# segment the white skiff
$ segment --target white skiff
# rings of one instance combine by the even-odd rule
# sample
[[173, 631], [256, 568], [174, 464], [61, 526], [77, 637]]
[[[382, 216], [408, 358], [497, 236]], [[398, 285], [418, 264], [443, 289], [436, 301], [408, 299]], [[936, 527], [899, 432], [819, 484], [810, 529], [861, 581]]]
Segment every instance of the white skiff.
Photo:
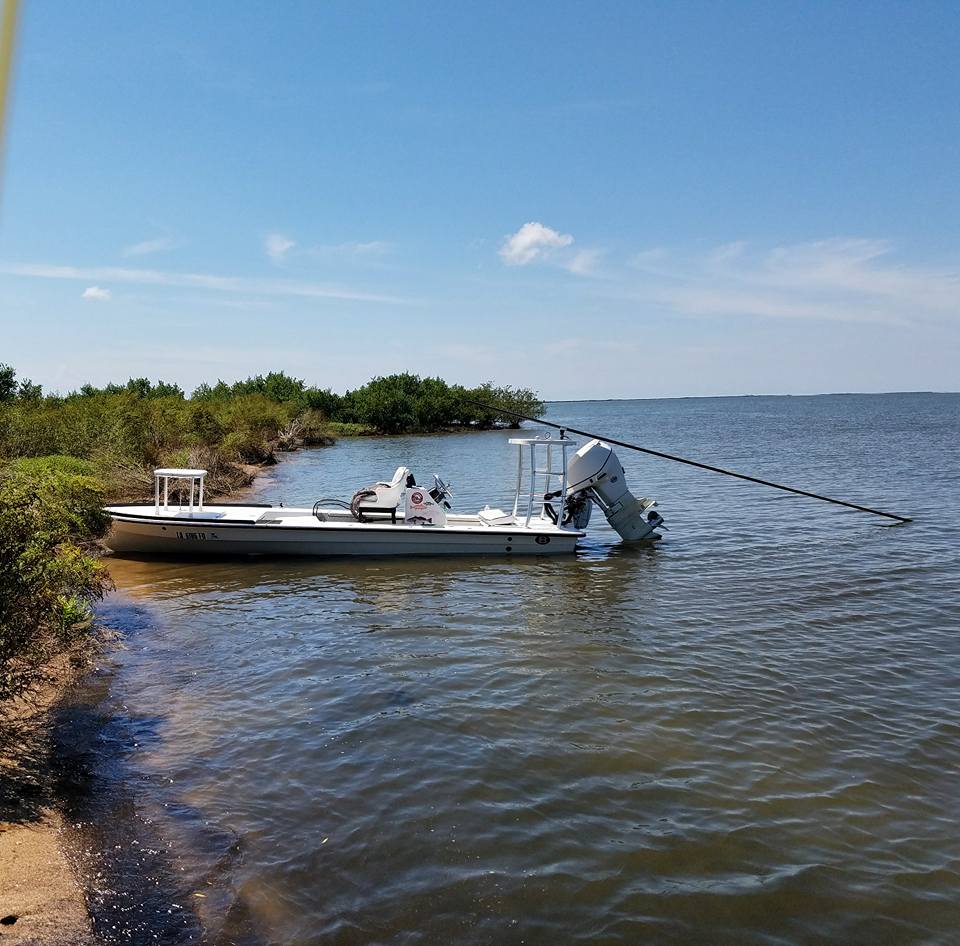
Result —
[[154, 504], [118, 504], [105, 508], [114, 522], [106, 543], [117, 553], [175, 556], [375, 556], [398, 555], [541, 555], [573, 553], [586, 528], [593, 503], [599, 505], [614, 528], [627, 540], [657, 539], [662, 518], [653, 510], [654, 500], [634, 498], [626, 488], [621, 465], [610, 447], [595, 439], [567, 458], [576, 443], [562, 436], [510, 439], [518, 449], [517, 482], [512, 510], [485, 508], [472, 516], [450, 512], [451, 490], [437, 475], [431, 488], [419, 486], [407, 467], [399, 467], [392, 479], [357, 490], [350, 501], [320, 500], [311, 508], [256, 504], [205, 504], [204, 497], [206, 471], [197, 469], [156, 469]]

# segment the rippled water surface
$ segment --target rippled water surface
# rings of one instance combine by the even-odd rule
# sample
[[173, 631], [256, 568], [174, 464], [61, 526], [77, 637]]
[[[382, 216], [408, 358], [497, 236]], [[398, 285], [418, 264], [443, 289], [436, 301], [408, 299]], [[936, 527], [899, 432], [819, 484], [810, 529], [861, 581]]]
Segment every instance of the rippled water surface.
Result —
[[[104, 613], [128, 632], [110, 670], [108, 707], [130, 735], [125, 763], [134, 803], [169, 853], [174, 907], [197, 914], [210, 942], [540, 944], [860, 944], [960, 942], [960, 559], [958, 555], [960, 396], [891, 395], [557, 403], [549, 416], [588, 429], [916, 517], [907, 527], [620, 450], [634, 492], [658, 497], [670, 531], [657, 549], [623, 547], [599, 516], [576, 559], [157, 563], [114, 560], [111, 567], [118, 589]], [[423, 479], [436, 470], [454, 483], [456, 508], [466, 511], [508, 499], [513, 460], [503, 432], [340, 442], [335, 448], [290, 454], [259, 489], [261, 499], [307, 504], [387, 476], [402, 461]], [[189, 925], [161, 936], [191, 941], [198, 935]]]

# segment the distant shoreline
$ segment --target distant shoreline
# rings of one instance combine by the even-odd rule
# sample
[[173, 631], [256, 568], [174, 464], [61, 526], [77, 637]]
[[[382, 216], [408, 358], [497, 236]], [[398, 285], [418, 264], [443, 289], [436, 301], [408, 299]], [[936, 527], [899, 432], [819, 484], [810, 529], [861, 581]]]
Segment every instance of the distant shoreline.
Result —
[[762, 398], [813, 398], [836, 397], [876, 397], [899, 396], [960, 396], [960, 391], [889, 391], [887, 392], [829, 392], [794, 394], [728, 394], [706, 395], [676, 395], [598, 398], [584, 398], [544, 399], [544, 404], [597, 403], [625, 402], [634, 401], [704, 400]]

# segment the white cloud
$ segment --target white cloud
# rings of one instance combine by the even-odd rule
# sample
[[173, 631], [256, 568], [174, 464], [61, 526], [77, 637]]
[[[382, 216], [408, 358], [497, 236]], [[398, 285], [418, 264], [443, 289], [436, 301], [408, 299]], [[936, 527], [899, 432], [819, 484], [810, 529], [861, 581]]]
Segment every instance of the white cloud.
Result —
[[[275, 279], [262, 279], [199, 273], [182, 273], [114, 267], [80, 267], [35, 263], [0, 263], [0, 273], [24, 277], [89, 281], [119, 282], [150, 286], [199, 289], [244, 295], [285, 296], [408, 305], [411, 300], [383, 294], [366, 292], [332, 284], [312, 283]], [[110, 292], [92, 285], [86, 292]], [[103, 298], [96, 295], [87, 298]]]
[[580, 276], [592, 276], [596, 274], [597, 265], [605, 254], [605, 251], [600, 249], [583, 249], [574, 254], [564, 265], [569, 272]]
[[634, 299], [659, 303], [680, 314], [712, 316], [751, 316], [776, 319], [795, 319], [904, 325], [927, 319], [944, 319], [960, 311], [960, 270], [901, 264], [892, 259], [895, 248], [888, 241], [858, 238], [831, 238], [752, 252], [743, 242], [728, 243], [696, 256], [670, 253], [662, 248], [635, 256], [631, 265], [644, 273], [644, 282], [634, 290]]
[[156, 238], [129, 245], [123, 248], [122, 255], [126, 257], [136, 257], [143, 256], [174, 249], [179, 245], [177, 240], [172, 237], [166, 236]]
[[111, 290], [102, 288], [95, 285], [86, 288], [82, 293], [82, 298], [86, 300], [102, 302], [109, 302], [112, 298], [112, 294]]
[[655, 247], [636, 253], [629, 261], [630, 266], [647, 274], [668, 275], [671, 264], [670, 252], [665, 247]]
[[284, 235], [279, 233], [271, 233], [265, 239], [265, 249], [268, 256], [275, 262], [281, 262], [289, 251], [296, 246], [295, 241]]
[[516, 266], [526, 265], [536, 260], [548, 257], [553, 251], [570, 246], [575, 241], [571, 234], [562, 234], [538, 222], [527, 222], [517, 232], [504, 238], [504, 242], [499, 251], [499, 255], [505, 264]]
[[366, 256], [373, 255], [383, 255], [391, 250], [391, 245], [384, 241], [369, 241], [367, 242], [358, 242], [345, 244], [344, 247], [356, 255]]
[[394, 248], [393, 244], [385, 241], [375, 240], [364, 242], [347, 242], [339, 244], [321, 244], [305, 250], [308, 255], [322, 259], [331, 257], [344, 258], [369, 259], [382, 257], [390, 253]]

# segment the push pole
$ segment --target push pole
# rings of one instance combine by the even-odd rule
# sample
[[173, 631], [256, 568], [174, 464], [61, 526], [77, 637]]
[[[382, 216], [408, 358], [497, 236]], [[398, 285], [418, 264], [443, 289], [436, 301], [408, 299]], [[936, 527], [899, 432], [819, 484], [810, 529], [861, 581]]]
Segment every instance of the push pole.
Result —
[[562, 425], [470, 399], [463, 399], [468, 403], [482, 407], [495, 413], [506, 414], [524, 420], [565, 431], [650, 455], [761, 485], [887, 518], [903, 523], [913, 522], [910, 518], [833, 498], [696, 461], [574, 428], [566, 424]]

